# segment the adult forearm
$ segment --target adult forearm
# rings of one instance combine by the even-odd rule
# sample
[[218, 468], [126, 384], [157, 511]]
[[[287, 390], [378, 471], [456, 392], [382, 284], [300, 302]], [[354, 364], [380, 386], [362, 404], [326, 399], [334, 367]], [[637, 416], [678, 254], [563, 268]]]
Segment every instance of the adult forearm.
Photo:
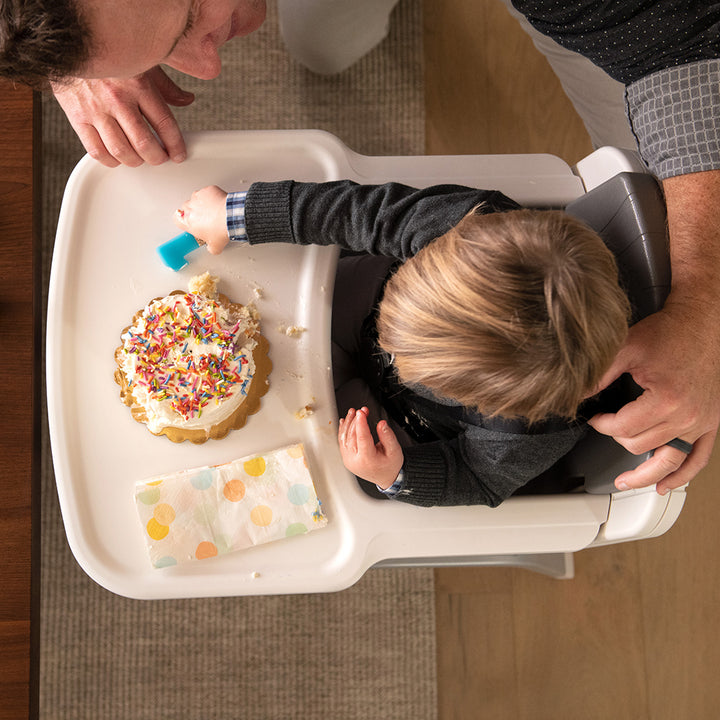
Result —
[[666, 178], [663, 182], [667, 211], [673, 281], [671, 299], [672, 304], [696, 306], [715, 327], [719, 326], [711, 309], [720, 305], [720, 223], [717, 218], [720, 207], [720, 169]]
[[[662, 311], [650, 316], [631, 328], [628, 342], [606, 376], [608, 381], [622, 372], [629, 372], [645, 391], [638, 400], [625, 406], [616, 414], [594, 416], [591, 423], [596, 430], [612, 436], [631, 452], [640, 453], [657, 448], [654, 456], [634, 471], [618, 476], [616, 483], [620, 489], [657, 483], [661, 493], [690, 481], [709, 460], [720, 422], [720, 324], [716, 321], [720, 304], [720, 233], [716, 219], [720, 185], [720, 169], [675, 176], [662, 181], [666, 197], [673, 279], [671, 292]], [[665, 444], [675, 437], [695, 444], [689, 456]]]

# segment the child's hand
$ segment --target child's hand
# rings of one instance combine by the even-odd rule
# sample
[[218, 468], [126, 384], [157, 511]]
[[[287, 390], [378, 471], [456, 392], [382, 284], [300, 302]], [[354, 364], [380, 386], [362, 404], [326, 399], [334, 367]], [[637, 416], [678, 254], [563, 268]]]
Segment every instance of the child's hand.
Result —
[[210, 253], [218, 254], [222, 251], [229, 241], [227, 230], [225, 205], [227, 193], [217, 186], [208, 186], [193, 193], [190, 199], [186, 202], [175, 212], [174, 221], [178, 227], [188, 232], [206, 244]]
[[404, 459], [402, 449], [394, 433], [385, 421], [380, 421], [377, 426], [379, 441], [375, 444], [367, 421], [368, 409], [364, 407], [357, 411], [350, 409], [345, 418], [340, 418], [338, 438], [341, 455], [346, 468], [355, 475], [386, 489], [392, 485], [401, 469]]

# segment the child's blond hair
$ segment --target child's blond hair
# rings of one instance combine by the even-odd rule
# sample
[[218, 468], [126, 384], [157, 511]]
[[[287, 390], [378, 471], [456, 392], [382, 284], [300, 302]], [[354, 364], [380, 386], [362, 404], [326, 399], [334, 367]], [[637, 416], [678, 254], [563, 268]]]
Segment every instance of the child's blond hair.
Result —
[[573, 418], [582, 400], [591, 394], [626, 339], [629, 313], [628, 299], [620, 287], [615, 259], [597, 234], [580, 221], [560, 211], [524, 210], [487, 214], [469, 213], [460, 223], [403, 264], [387, 283], [379, 310], [378, 327], [380, 347], [392, 355], [401, 382], [422, 385], [441, 396], [454, 399], [485, 414], [527, 418], [531, 423], [549, 416]]

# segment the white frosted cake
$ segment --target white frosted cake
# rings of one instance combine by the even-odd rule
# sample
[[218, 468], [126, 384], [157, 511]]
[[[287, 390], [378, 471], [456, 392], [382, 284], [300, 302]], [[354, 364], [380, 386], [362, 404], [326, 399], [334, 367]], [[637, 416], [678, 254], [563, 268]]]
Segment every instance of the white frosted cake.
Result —
[[121, 336], [122, 345], [115, 352], [117, 367], [115, 378], [121, 388], [120, 395], [136, 420], [145, 424], [152, 433], [165, 435], [174, 442], [189, 440], [196, 443], [223, 437], [231, 430], [242, 427], [250, 414], [258, 412], [261, 397], [267, 392], [270, 364], [267, 341], [260, 333], [257, 315], [253, 307], [231, 302], [216, 290], [217, 280], [207, 273], [190, 281], [189, 292], [178, 291], [151, 301], [136, 315]]

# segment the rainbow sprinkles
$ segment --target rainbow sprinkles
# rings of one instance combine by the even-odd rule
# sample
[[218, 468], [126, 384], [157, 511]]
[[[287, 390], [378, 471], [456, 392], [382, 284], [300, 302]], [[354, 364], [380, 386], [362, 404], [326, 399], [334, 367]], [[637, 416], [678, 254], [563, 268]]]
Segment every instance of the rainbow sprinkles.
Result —
[[[215, 428], [220, 425], [225, 434], [231, 427], [222, 426], [248, 399], [257, 379], [257, 361], [261, 358], [262, 380], [266, 390], [270, 363], [266, 355], [267, 344], [260, 334], [257, 314], [253, 307], [230, 302], [223, 296], [217, 296], [216, 279], [206, 274], [192, 280], [189, 293], [179, 291], [152, 301], [134, 317], [132, 324], [121, 335], [122, 344], [116, 351], [117, 370], [116, 379], [121, 386], [121, 397], [132, 408], [135, 419], [145, 423], [154, 434], [164, 433], [173, 440], [186, 439], [201, 442], [209, 437], [219, 437]], [[168, 433], [167, 428], [176, 428], [182, 432]]]

